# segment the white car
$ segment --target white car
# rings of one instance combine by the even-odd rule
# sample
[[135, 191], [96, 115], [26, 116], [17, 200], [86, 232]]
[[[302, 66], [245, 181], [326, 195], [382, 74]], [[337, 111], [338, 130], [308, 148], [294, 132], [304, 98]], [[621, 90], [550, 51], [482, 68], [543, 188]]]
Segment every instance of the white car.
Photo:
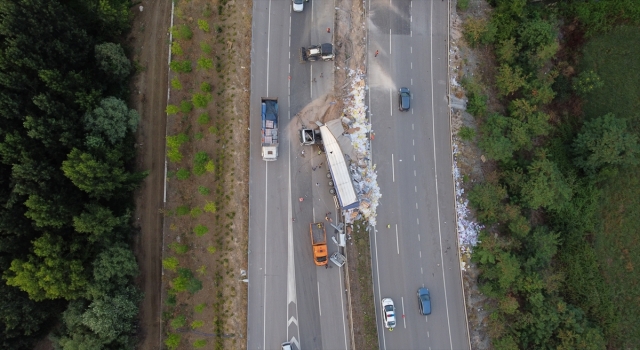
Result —
[[281, 349], [284, 350], [292, 350], [292, 347], [290, 342], [285, 342], [281, 344]]
[[395, 308], [394, 303], [391, 298], [383, 298], [381, 301], [382, 307], [383, 321], [385, 328], [392, 330], [396, 325]]
[[296, 12], [302, 12], [304, 4], [303, 5], [304, 0], [292, 0], [293, 4], [293, 11]]

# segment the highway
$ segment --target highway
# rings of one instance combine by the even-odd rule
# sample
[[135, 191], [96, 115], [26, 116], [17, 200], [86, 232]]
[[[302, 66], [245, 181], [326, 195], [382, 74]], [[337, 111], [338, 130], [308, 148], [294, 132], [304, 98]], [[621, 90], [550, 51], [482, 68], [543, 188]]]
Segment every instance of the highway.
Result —
[[[296, 134], [302, 123], [294, 117], [301, 109], [330, 92], [333, 87], [333, 62], [298, 63], [299, 47], [331, 41], [331, 35], [325, 29], [333, 27], [333, 2], [312, 1], [306, 3], [303, 13], [291, 13], [291, 0], [262, 0], [253, 2], [253, 30], [252, 45], [250, 138], [249, 259], [248, 274], [249, 284], [247, 349], [279, 349], [281, 342], [291, 341], [296, 349], [349, 349], [350, 341], [343, 270], [336, 267], [330, 268], [318, 267], [313, 264], [309, 226], [310, 222], [323, 221], [328, 211], [337, 220], [333, 199], [330, 194], [326, 176], [326, 167], [318, 168], [326, 160], [309, 146], [301, 147]], [[260, 149], [260, 97], [278, 98], [280, 132], [279, 159], [269, 163], [262, 160]], [[329, 254], [338, 248], [331, 240], [333, 229], [327, 229]]]
[[[447, 96], [448, 1], [368, 0], [367, 7], [369, 22], [368, 35], [369, 102], [372, 126], [375, 136], [372, 146], [373, 160], [377, 165], [378, 181], [382, 195], [378, 211], [378, 225], [370, 234], [380, 349], [469, 349], [469, 343], [457, 248], [452, 171], [449, 112]], [[392, 333], [382, 326], [379, 300], [384, 297], [391, 297], [395, 302], [398, 324]], [[432, 315], [426, 316], [419, 315], [417, 289], [423, 286], [431, 291]], [[412, 94], [411, 110], [403, 112], [398, 111], [398, 90], [401, 86], [409, 88]]]

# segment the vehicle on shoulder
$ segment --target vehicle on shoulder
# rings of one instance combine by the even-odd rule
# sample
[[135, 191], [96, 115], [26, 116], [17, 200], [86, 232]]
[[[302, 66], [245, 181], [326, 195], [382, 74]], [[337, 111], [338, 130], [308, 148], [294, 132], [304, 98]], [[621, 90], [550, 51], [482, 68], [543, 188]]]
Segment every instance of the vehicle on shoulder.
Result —
[[431, 306], [430, 293], [428, 289], [423, 287], [418, 289], [417, 293], [419, 304], [420, 313], [423, 315], [430, 315], [431, 313]]
[[395, 308], [393, 300], [390, 298], [384, 298], [381, 300], [382, 308], [382, 315], [383, 319], [384, 327], [392, 331], [396, 325]]

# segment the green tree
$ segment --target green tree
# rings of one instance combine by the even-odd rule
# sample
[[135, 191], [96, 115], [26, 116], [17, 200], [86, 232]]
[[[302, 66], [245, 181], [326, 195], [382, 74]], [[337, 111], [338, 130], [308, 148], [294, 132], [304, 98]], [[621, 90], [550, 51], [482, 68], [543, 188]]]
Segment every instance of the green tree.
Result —
[[543, 157], [532, 162], [528, 169], [527, 174], [522, 185], [520, 193], [525, 204], [532, 209], [537, 209], [541, 207], [549, 209], [558, 209], [562, 207], [571, 199], [573, 190], [570, 183], [560, 171], [555, 163], [548, 159]]
[[625, 119], [617, 118], [612, 114], [608, 114], [586, 122], [582, 128], [579, 134], [574, 141], [573, 146], [575, 154], [574, 163], [589, 175], [595, 175], [604, 168], [615, 167], [623, 167], [638, 164], [638, 156], [640, 151], [640, 147], [638, 143], [638, 137], [629, 130]]
[[475, 210], [478, 218], [482, 223], [491, 224], [497, 222], [503, 205], [501, 202], [507, 198], [507, 192], [505, 188], [498, 184], [494, 184], [486, 182], [475, 185], [469, 193], [469, 199], [470, 203]]
[[93, 264], [93, 281], [90, 290], [92, 294], [96, 298], [110, 293], [113, 289], [120, 289], [128, 285], [133, 277], [137, 276], [139, 272], [138, 266], [134, 255], [130, 248], [121, 243], [106, 249], [97, 256]]
[[481, 132], [483, 136], [479, 141], [479, 147], [486, 153], [489, 158], [500, 161], [504, 161], [512, 158], [513, 153], [517, 150], [510, 138], [506, 136], [509, 129], [512, 123], [510, 119], [498, 114], [491, 114], [486, 121], [481, 127]]
[[82, 260], [73, 259], [73, 251], [69, 251], [69, 246], [61, 237], [57, 237], [50, 234], [45, 234], [33, 242], [33, 252], [26, 261], [18, 259], [13, 260], [9, 269], [3, 276], [8, 285], [17, 287], [28, 293], [30, 298], [36, 301], [47, 299], [56, 299], [63, 298], [69, 300], [75, 299], [84, 295], [88, 281]]
[[84, 211], [78, 216], [73, 217], [73, 226], [77, 232], [86, 233], [91, 234], [88, 238], [90, 242], [109, 241], [109, 234], [112, 234], [114, 229], [126, 226], [130, 218], [131, 213], [127, 211], [123, 216], [116, 217], [110, 209], [94, 202], [85, 205]]
[[86, 153], [74, 148], [69, 154], [67, 160], [63, 161], [62, 165], [62, 169], [64, 173], [77, 187], [86, 192], [95, 198], [109, 198], [114, 196], [117, 190], [122, 189], [130, 190], [136, 187], [137, 183], [147, 174], [130, 174], [125, 171], [117, 153], [113, 151], [107, 153], [105, 161], [99, 159], [90, 153]]
[[116, 145], [121, 142], [129, 131], [135, 131], [139, 122], [140, 118], [139, 114], [133, 109], [129, 109], [124, 101], [114, 97], [108, 97], [100, 101], [100, 105], [90, 112], [86, 113], [83, 121], [87, 135], [87, 146], [95, 148], [101, 148], [107, 145]]
[[113, 297], [106, 295], [92, 301], [87, 310], [82, 316], [82, 323], [94, 332], [106, 343], [110, 343], [122, 334], [130, 332], [139, 310], [137, 304], [141, 299], [140, 293], [131, 288], [125, 288], [117, 291]]
[[110, 80], [119, 82], [125, 79], [131, 72], [131, 64], [120, 44], [106, 42], [95, 46], [95, 55], [98, 67], [105, 75]]
[[35, 225], [39, 227], [47, 227], [60, 228], [68, 224], [69, 224], [70, 218], [69, 208], [60, 204], [63, 199], [56, 196], [51, 200], [46, 199], [38, 195], [33, 194], [29, 196], [25, 203], [24, 203], [27, 209], [24, 215], [28, 218], [32, 220]]
[[496, 77], [496, 86], [501, 96], [510, 96], [524, 86], [527, 78], [522, 71], [522, 69], [518, 65], [514, 68], [507, 64], [502, 64], [499, 68]]

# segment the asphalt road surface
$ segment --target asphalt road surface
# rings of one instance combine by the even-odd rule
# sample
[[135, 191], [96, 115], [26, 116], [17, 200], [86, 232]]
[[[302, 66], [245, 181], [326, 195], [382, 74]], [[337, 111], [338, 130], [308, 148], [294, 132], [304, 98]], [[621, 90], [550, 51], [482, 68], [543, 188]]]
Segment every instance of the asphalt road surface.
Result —
[[[469, 343], [457, 247], [452, 171], [449, 111], [447, 98], [448, 2], [425, 0], [369, 0], [367, 4], [369, 23], [368, 40], [369, 96], [372, 126], [376, 138], [372, 142], [373, 161], [377, 164], [378, 180], [382, 195], [378, 210], [378, 227], [371, 231], [372, 257], [380, 349], [469, 349]], [[393, 298], [396, 308], [397, 326], [391, 333], [383, 327], [380, 310], [380, 300], [385, 297]], [[431, 291], [432, 315], [426, 316], [419, 315], [417, 289], [424, 286]], [[398, 110], [398, 90], [401, 86], [409, 88], [412, 94], [411, 110], [404, 112]]]
[[[310, 222], [324, 221], [326, 212], [331, 212], [336, 223], [336, 212], [326, 176], [326, 166], [318, 168], [326, 159], [310, 146], [300, 147], [296, 132], [300, 126], [294, 115], [312, 101], [326, 94], [333, 86], [333, 62], [298, 63], [299, 47], [332, 41], [331, 33], [327, 33], [326, 28], [333, 27], [334, 10], [332, 2], [311, 1], [306, 3], [303, 13], [291, 13], [291, 0], [260, 0], [253, 3], [253, 20], [250, 135], [249, 268], [248, 332], [247, 349], [278, 349], [283, 341], [292, 341], [295, 349], [347, 349], [350, 345], [343, 272], [341, 268], [316, 267], [313, 263], [309, 227]], [[260, 97], [278, 98], [280, 139], [278, 160], [273, 162], [262, 161], [260, 149]], [[331, 239], [334, 230], [327, 228], [329, 254], [338, 249]]]

